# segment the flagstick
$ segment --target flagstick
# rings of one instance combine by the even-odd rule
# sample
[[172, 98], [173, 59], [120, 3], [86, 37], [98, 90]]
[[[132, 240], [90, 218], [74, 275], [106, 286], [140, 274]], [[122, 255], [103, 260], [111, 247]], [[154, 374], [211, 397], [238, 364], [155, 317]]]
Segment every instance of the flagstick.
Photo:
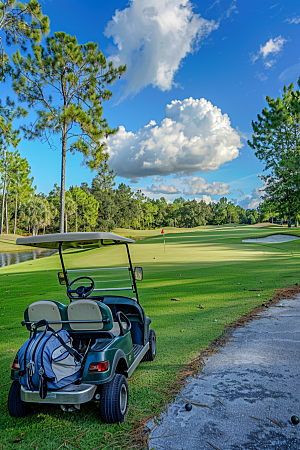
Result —
[[164, 240], [164, 254], [165, 252], [165, 238]]

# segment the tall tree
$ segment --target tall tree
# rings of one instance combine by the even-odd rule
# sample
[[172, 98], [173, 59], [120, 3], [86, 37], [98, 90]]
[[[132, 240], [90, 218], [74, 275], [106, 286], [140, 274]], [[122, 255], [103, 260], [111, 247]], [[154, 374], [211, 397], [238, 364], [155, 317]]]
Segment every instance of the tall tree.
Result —
[[18, 152], [16, 152], [13, 164], [13, 175], [11, 178], [11, 192], [15, 197], [14, 204], [15, 202], [14, 223], [14, 234], [16, 234], [17, 220], [19, 205], [21, 202], [26, 200], [34, 191], [32, 187], [33, 177], [29, 178], [29, 176], [31, 169], [28, 162], [25, 158], [21, 158]]
[[[294, 90], [294, 86], [292, 83], [289, 87], [284, 86], [282, 96], [276, 99], [266, 96], [267, 106], [258, 117], [257, 121], [252, 122], [253, 132], [252, 141], [247, 141], [251, 148], [255, 150], [255, 154], [265, 165], [265, 171], [269, 171], [269, 173], [260, 177], [265, 183], [263, 199], [271, 202], [276, 208], [278, 212], [282, 212], [282, 207], [287, 213], [288, 217], [292, 218], [296, 221], [300, 208], [300, 98], [300, 90]], [[300, 77], [298, 83], [300, 88]]]
[[111, 99], [112, 93], [105, 87], [110, 84], [126, 70], [125, 66], [114, 68], [112, 62], [106, 63], [106, 59], [98, 47], [97, 43], [90, 42], [84, 45], [78, 44], [76, 38], [59, 31], [47, 39], [47, 46], [32, 45], [34, 56], [29, 55], [24, 59], [18, 50], [14, 55], [13, 59], [15, 66], [13, 87], [18, 96], [20, 101], [27, 102], [30, 107], [36, 107], [37, 119], [30, 127], [24, 127], [26, 137], [33, 139], [37, 137], [45, 139], [51, 144], [50, 137], [55, 134], [60, 135], [62, 149], [61, 172], [60, 232], [64, 232], [65, 188], [66, 155], [68, 150], [73, 153], [78, 151], [83, 154], [86, 165], [92, 170], [97, 169], [102, 161], [108, 157], [105, 152], [106, 146], [103, 138], [115, 133], [118, 129], [111, 129], [106, 120], [102, 117], [103, 111], [102, 102]]
[[65, 203], [65, 232], [68, 232], [68, 218], [75, 213], [77, 206], [75, 202], [72, 197], [72, 194], [68, 191], [66, 192]]
[[27, 115], [27, 111], [19, 107], [16, 107], [14, 102], [7, 97], [4, 106], [0, 99], [0, 175], [2, 182], [2, 200], [1, 219], [0, 234], [3, 234], [3, 228], [4, 210], [6, 190], [10, 175], [12, 175], [15, 170], [13, 163], [14, 159], [14, 153], [8, 151], [8, 147], [14, 147], [15, 149], [20, 141], [19, 132], [20, 131], [13, 128], [13, 123], [16, 118], [24, 117]]

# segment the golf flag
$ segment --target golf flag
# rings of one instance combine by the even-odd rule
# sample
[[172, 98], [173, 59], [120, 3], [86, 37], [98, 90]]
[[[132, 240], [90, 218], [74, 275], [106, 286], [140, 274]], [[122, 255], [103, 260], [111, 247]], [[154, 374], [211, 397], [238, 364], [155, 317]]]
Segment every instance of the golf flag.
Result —
[[162, 228], [161, 234], [164, 235], [164, 228]]

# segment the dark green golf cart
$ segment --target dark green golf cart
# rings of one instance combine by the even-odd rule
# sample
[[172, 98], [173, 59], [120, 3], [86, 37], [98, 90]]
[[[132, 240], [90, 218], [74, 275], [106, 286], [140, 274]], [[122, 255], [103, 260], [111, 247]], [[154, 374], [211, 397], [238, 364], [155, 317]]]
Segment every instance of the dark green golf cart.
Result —
[[[27, 237], [18, 239], [17, 244], [58, 250], [63, 271], [58, 274], [60, 284], [65, 285], [70, 302], [67, 306], [57, 301], [46, 299], [31, 303], [25, 311], [23, 324], [31, 332], [33, 326], [41, 320], [46, 320], [54, 330], [65, 329], [72, 338], [73, 346], [83, 357], [81, 381], [57, 390], [49, 390], [45, 398], [41, 398], [39, 391], [30, 390], [20, 385], [18, 354], [13, 363], [11, 377], [13, 381], [10, 391], [8, 402], [10, 415], [16, 417], [24, 417], [31, 411], [33, 404], [59, 404], [64, 411], [80, 410], [80, 405], [93, 400], [100, 401], [101, 419], [107, 423], [115, 423], [124, 421], [128, 402], [128, 388], [127, 381], [141, 361], [153, 361], [156, 353], [156, 343], [155, 332], [148, 329], [151, 321], [146, 315], [139, 301], [136, 280], [142, 280], [142, 268], [137, 267], [133, 270], [128, 244], [135, 241], [106, 232], [92, 232], [90, 233], [69, 233]], [[69, 249], [84, 249], [109, 246], [123, 245], [129, 265], [122, 267], [115, 267], [66, 270], [62, 250]]]

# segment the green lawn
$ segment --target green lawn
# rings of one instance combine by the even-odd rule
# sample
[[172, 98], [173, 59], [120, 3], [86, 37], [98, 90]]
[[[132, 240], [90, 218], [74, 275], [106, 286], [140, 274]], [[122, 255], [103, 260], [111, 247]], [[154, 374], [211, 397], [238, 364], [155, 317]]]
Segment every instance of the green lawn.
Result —
[[[10, 366], [17, 350], [28, 337], [27, 333], [20, 325], [24, 310], [31, 302], [43, 299], [53, 299], [68, 304], [64, 288], [58, 284], [57, 273], [60, 269], [59, 259], [57, 255], [0, 269], [1, 303], [1, 343], [0, 347], [1, 371], [0, 393], [1, 397], [2, 449], [20, 449], [57, 450], [66, 446], [70, 449], [129, 449], [126, 438], [136, 422], [144, 417], [157, 412], [164, 397], [163, 393], [177, 377], [179, 369], [198, 355], [200, 350], [206, 347], [223, 332], [228, 324], [272, 297], [275, 289], [299, 283], [300, 240], [282, 244], [246, 244], [241, 242], [242, 238], [263, 236], [276, 233], [288, 233], [300, 236], [299, 230], [273, 226], [261, 228], [237, 225], [220, 227], [203, 227], [165, 235], [165, 248], [159, 232], [131, 246], [133, 264], [144, 266], [144, 280], [138, 284], [140, 299], [157, 335], [157, 357], [153, 363], [141, 363], [129, 381], [130, 397], [130, 406], [126, 422], [120, 425], [105, 425], [100, 422], [98, 404], [84, 405], [80, 411], [75, 413], [63, 413], [58, 406], [40, 407], [30, 416], [24, 419], [13, 419], [9, 417], [6, 404], [10, 381]], [[110, 248], [65, 252], [66, 268], [105, 266], [113, 266], [117, 257], [125, 255], [125, 248], [121, 246]], [[248, 289], [264, 289], [259, 294]], [[174, 297], [180, 298], [180, 302], [170, 301]], [[205, 308], [199, 310], [199, 303]]]
[[17, 252], [24, 250], [24, 251], [28, 251], [28, 247], [24, 246], [16, 246], [15, 242], [17, 238], [21, 237], [22, 236], [11, 234], [3, 234], [1, 235], [0, 236], [0, 252], [12, 252], [19, 251]]

